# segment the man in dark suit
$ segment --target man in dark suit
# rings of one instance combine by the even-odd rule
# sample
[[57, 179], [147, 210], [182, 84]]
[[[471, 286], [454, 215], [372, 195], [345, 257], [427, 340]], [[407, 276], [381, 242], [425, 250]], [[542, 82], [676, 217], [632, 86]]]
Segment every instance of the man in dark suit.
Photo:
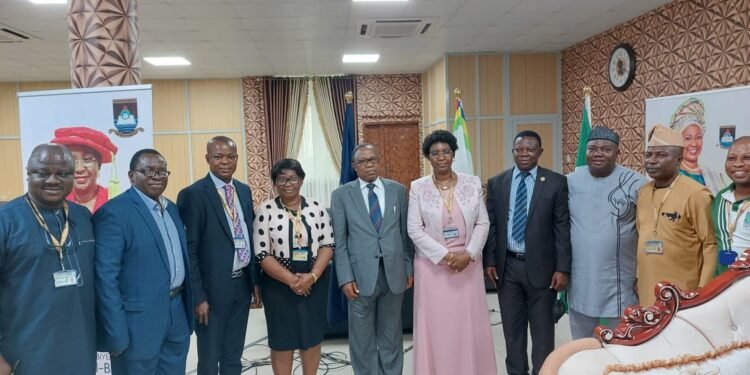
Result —
[[176, 205], [162, 195], [167, 186], [169, 173], [166, 161], [157, 150], [144, 149], [135, 153], [130, 163], [129, 177], [132, 187], [98, 209], [94, 216], [96, 243], [95, 262], [98, 339], [100, 350], [110, 352], [113, 375], [162, 375], [184, 374], [191, 333], [193, 329], [193, 308], [185, 230]]
[[513, 153], [516, 166], [488, 180], [487, 204], [491, 227], [484, 255], [485, 270], [487, 275], [497, 285], [504, 334], [507, 351], [506, 366], [509, 375], [529, 374], [527, 356], [527, 329], [530, 324], [532, 340], [532, 374], [538, 373], [546, 357], [554, 349], [554, 331], [553, 306], [557, 291], [566, 288], [571, 266], [571, 252], [567, 181], [565, 176], [538, 166], [538, 160], [543, 151], [539, 135], [532, 131], [521, 131], [514, 139]]
[[209, 175], [179, 192], [177, 201], [186, 229], [192, 281], [194, 308], [197, 323], [196, 328], [198, 351], [198, 375], [217, 375], [220, 367], [222, 375], [238, 375], [242, 372], [241, 358], [243, 350], [254, 283], [254, 269], [252, 242], [253, 202], [250, 188], [232, 177], [237, 167], [238, 156], [236, 144], [229, 137], [217, 136], [208, 141], [206, 159], [210, 170]]

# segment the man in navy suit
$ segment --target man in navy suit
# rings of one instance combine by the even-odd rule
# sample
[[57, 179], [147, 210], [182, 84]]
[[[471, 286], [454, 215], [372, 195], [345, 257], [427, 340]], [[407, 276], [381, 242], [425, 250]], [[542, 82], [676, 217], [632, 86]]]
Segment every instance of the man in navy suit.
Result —
[[[206, 158], [210, 171], [207, 176], [179, 192], [177, 202], [186, 226], [190, 261], [194, 308], [197, 323], [196, 328], [198, 352], [198, 375], [217, 375], [221, 369], [221, 375], [239, 375], [242, 371], [241, 360], [255, 280], [252, 243], [252, 226], [254, 214], [251, 190], [248, 186], [232, 177], [237, 167], [238, 155], [235, 141], [223, 136], [217, 136], [208, 141]], [[260, 307], [259, 290], [256, 294], [256, 306]]]
[[176, 205], [161, 195], [167, 187], [169, 173], [166, 161], [157, 150], [144, 149], [135, 153], [130, 163], [129, 177], [132, 187], [97, 210], [94, 219], [96, 242], [95, 262], [98, 336], [99, 349], [111, 353], [112, 374], [145, 375], [163, 374], [167, 375], [184, 374], [190, 338], [193, 327], [193, 308], [185, 230]]
[[532, 342], [532, 375], [538, 374], [544, 360], [554, 348], [554, 330], [553, 305], [558, 291], [566, 288], [571, 268], [571, 251], [567, 180], [565, 176], [538, 166], [539, 159], [543, 151], [540, 135], [532, 131], [521, 131], [514, 138], [513, 151], [515, 166], [488, 180], [487, 205], [490, 222], [490, 230], [483, 258], [486, 275], [497, 285], [505, 341], [507, 350], [506, 365], [508, 375], [528, 375], [527, 331], [530, 327]]

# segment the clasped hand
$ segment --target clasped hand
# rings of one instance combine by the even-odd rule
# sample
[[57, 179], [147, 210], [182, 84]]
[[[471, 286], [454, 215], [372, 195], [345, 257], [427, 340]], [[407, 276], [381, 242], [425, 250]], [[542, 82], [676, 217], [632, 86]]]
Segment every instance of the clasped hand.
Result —
[[470, 263], [472, 259], [469, 252], [464, 250], [459, 252], [449, 252], [443, 259], [444, 262], [446, 262], [450, 269], [456, 272], [460, 272], [464, 270]]
[[309, 296], [312, 286], [315, 281], [314, 277], [309, 273], [295, 273], [292, 280], [287, 284], [290, 288], [297, 295], [306, 297]]

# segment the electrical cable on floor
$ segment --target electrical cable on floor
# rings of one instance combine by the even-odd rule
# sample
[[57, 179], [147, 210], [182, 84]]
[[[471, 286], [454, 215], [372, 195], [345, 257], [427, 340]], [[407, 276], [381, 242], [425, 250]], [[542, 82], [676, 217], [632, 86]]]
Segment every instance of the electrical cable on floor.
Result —
[[[489, 309], [490, 315], [490, 324], [491, 326], [495, 326], [502, 325], [502, 320], [500, 316], [500, 312], [499, 310], [492, 308], [494, 309]], [[492, 319], [493, 314], [497, 314], [498, 316], [498, 320], [497, 322], [493, 322]]]

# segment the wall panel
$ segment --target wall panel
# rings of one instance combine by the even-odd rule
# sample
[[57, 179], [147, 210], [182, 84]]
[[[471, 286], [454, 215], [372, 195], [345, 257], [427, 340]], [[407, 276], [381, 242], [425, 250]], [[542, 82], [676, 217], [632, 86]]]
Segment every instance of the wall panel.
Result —
[[186, 89], [186, 81], [182, 80], [159, 80], [146, 83], [152, 83], [152, 101], [154, 132], [177, 131], [182, 131], [187, 130]]
[[3, 161], [0, 165], [0, 174], [3, 178], [3, 182], [0, 185], [0, 201], [7, 201], [13, 199], [19, 195], [23, 194], [25, 181], [25, 169], [23, 166], [26, 162], [21, 160], [20, 140], [0, 140], [0, 159]]
[[446, 92], [446, 68], [445, 59], [440, 59], [433, 67], [430, 72], [430, 106], [431, 120], [426, 124], [432, 124], [446, 119], [446, 102], [445, 98]]
[[18, 100], [16, 94], [16, 83], [0, 83], [0, 136], [6, 137], [13, 136], [19, 136], [20, 131], [19, 122], [19, 117]]
[[480, 125], [481, 131], [481, 138], [476, 141], [480, 143], [481, 153], [481, 166], [480, 177], [484, 183], [491, 177], [499, 173], [505, 169], [504, 164], [504, 149], [509, 146], [503, 138], [503, 134], [504, 120], [482, 120]]
[[558, 54], [510, 54], [510, 69], [511, 115], [549, 114], [557, 113], [559, 105], [558, 92], [558, 85], [559, 81], [557, 64]]
[[238, 129], [242, 127], [241, 83], [240, 79], [227, 79], [225, 80], [192, 80], [188, 82], [190, 110], [190, 130], [213, 130]]
[[154, 147], [163, 155], [167, 162], [168, 168], [171, 172], [167, 189], [164, 194], [171, 199], [176, 200], [178, 192], [190, 184], [190, 175], [188, 159], [189, 156], [187, 144], [188, 140], [188, 135], [177, 135], [172, 134], [168, 135], [154, 135]]
[[447, 58], [446, 70], [447, 68], [448, 85], [450, 100], [448, 115], [452, 117], [455, 112], [455, 102], [453, 94], [454, 89], [459, 88], [462, 93], [461, 98], [464, 104], [464, 111], [466, 118], [475, 117], [477, 113], [476, 109], [477, 55], [450, 55]]
[[36, 91], [56, 90], [63, 89], [72, 89], [72, 86], [70, 82], [60, 81], [52, 81], [48, 82], [44, 81], [38, 82], [21, 82], [19, 85], [19, 92]]
[[503, 73], [503, 59], [502, 55], [479, 55], [479, 74], [480, 96], [480, 114], [483, 116], [500, 116], [504, 114], [503, 105], [503, 83], [502, 79]]

